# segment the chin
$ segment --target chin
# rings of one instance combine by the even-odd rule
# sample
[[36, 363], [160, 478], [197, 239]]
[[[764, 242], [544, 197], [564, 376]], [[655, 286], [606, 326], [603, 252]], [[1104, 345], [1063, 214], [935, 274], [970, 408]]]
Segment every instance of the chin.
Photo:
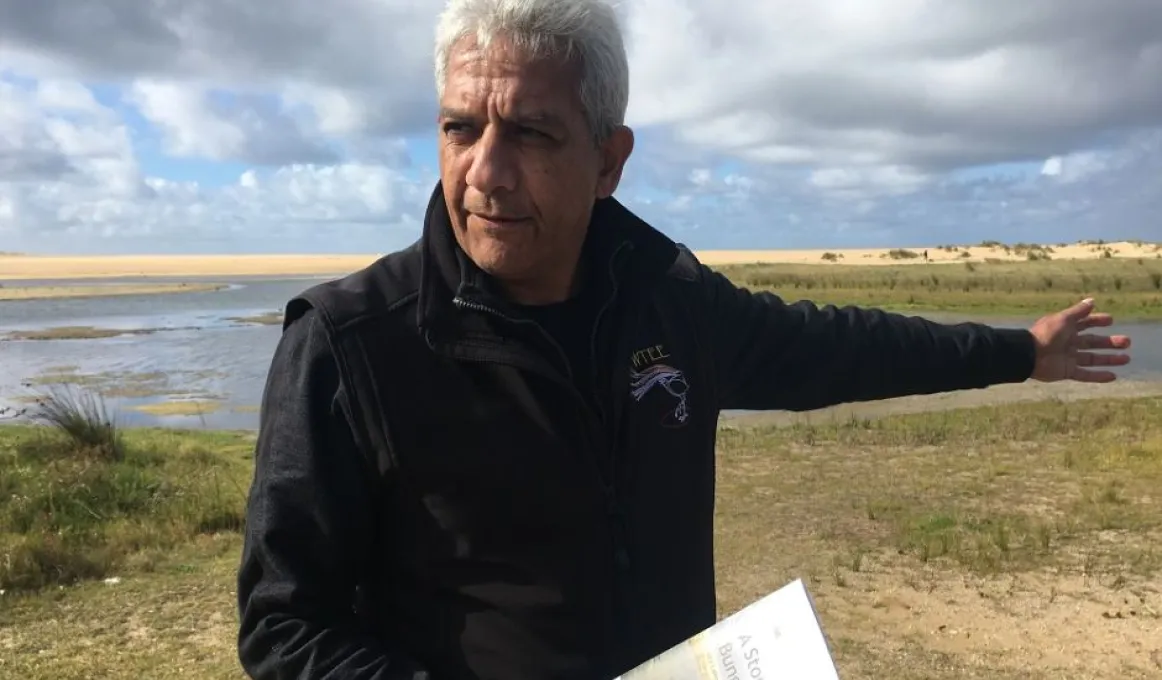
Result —
[[492, 239], [484, 238], [477, 240], [472, 249], [467, 253], [474, 263], [485, 273], [502, 278], [516, 274], [524, 268], [526, 258], [521, 248]]

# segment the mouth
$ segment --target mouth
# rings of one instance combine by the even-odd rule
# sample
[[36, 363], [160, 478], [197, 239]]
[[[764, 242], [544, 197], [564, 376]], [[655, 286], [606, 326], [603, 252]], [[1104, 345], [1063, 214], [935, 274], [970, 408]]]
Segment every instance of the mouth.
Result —
[[514, 226], [527, 222], [529, 218], [505, 215], [491, 215], [475, 213], [470, 213], [470, 217], [474, 218], [478, 221], [486, 228], [502, 228]]

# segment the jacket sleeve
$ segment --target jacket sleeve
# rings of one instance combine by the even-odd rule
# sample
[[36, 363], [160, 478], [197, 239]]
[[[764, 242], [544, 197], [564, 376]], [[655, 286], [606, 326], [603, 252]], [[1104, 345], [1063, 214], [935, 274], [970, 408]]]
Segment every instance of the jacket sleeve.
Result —
[[288, 326], [276, 349], [264, 391], [256, 453], [256, 467], [247, 504], [243, 552], [237, 582], [240, 613], [238, 656], [247, 675], [258, 680], [395, 680], [428, 678], [414, 662], [389, 652], [355, 613], [356, 587], [375, 543], [369, 478], [338, 400], [342, 396], [338, 372], [325, 332], [312, 310]]
[[977, 323], [941, 324], [920, 318], [855, 307], [818, 306], [806, 301], [789, 304], [770, 292], [753, 292], [736, 286], [723, 275], [700, 264], [710, 323], [720, 409], [801, 411], [844, 403], [983, 387], [999, 383], [1022, 382], [1030, 377], [1036, 358], [1032, 335], [1027, 330], [995, 328]]

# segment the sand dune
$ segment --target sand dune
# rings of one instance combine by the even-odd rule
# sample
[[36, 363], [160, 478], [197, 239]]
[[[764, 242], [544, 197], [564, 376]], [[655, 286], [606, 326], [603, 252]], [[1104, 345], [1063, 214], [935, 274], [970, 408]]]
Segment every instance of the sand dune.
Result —
[[778, 250], [741, 250], [699, 251], [698, 256], [705, 264], [716, 265], [752, 263], [838, 264], [859, 265], [889, 265], [933, 263], [982, 262], [987, 260], [1024, 261], [1044, 255], [1054, 260], [1096, 259], [1106, 257], [1129, 258], [1162, 258], [1162, 244], [1123, 241], [1110, 243], [1077, 243], [1065, 245], [1020, 244], [1016, 245], [936, 246], [903, 247], [899, 248]]
[[[96, 279], [120, 277], [274, 276], [327, 276], [343, 274], [367, 265], [379, 256], [374, 254], [322, 255], [152, 255], [74, 256], [10, 255], [0, 254], [0, 280]], [[1061, 246], [995, 245], [858, 249], [760, 250], [711, 250], [698, 252], [701, 261], [711, 265], [747, 263], [848, 264], [869, 265], [947, 263], [990, 260], [1023, 261], [1042, 253], [1055, 260], [1111, 258], [1162, 258], [1162, 244], [1116, 242], [1105, 244], [1079, 243]]]

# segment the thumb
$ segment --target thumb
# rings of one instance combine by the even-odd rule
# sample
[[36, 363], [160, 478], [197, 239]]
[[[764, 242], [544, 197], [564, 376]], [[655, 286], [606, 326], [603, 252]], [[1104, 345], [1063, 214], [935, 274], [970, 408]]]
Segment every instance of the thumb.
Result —
[[1064, 311], [1066, 315], [1075, 320], [1083, 318], [1089, 315], [1093, 310], [1095, 306], [1093, 298], [1086, 298]]

